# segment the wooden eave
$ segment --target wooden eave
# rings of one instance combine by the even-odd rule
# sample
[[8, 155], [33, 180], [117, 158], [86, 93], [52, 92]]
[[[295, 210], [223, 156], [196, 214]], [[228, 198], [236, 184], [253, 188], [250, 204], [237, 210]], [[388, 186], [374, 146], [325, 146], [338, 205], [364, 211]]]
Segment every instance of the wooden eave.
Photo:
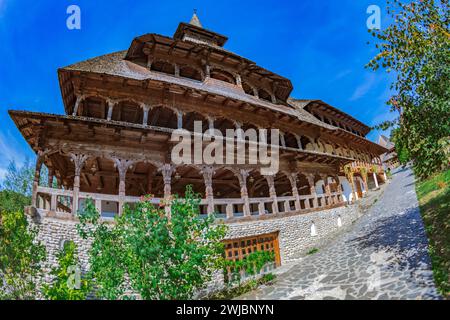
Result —
[[[79, 78], [79, 82], [84, 85], [96, 88], [92, 94], [98, 93], [104, 91], [106, 92], [115, 90], [117, 85], [127, 86], [126, 92], [129, 99], [129, 93], [134, 97], [144, 100], [149, 98], [148, 90], [152, 88], [158, 90], [166, 90], [174, 94], [182, 94], [185, 99], [189, 97], [196, 98], [203, 97], [202, 103], [216, 103], [226, 108], [236, 107], [238, 112], [245, 110], [253, 114], [265, 118], [266, 126], [275, 125], [281, 128], [288, 128], [293, 132], [300, 130], [321, 130], [347, 139], [363, 146], [367, 146], [380, 154], [384, 153], [388, 150], [362, 137], [333, 126], [327, 126], [323, 123], [323, 128], [314, 123], [309, 123], [307, 120], [299, 118], [299, 115], [295, 109], [286, 106], [273, 104], [247, 95], [243, 95], [239, 92], [231, 92], [226, 97], [227, 91], [212, 92], [198, 82], [189, 80], [176, 83], [170, 80], [179, 79], [170, 75], [160, 74], [158, 79], [149, 79], [142, 81], [116, 76], [80, 71], [70, 71], [60, 70], [60, 74], [61, 90], [67, 114], [70, 114], [73, 110], [66, 108], [73, 103], [73, 81], [70, 81], [71, 76]], [[248, 101], [241, 101], [244, 99]]]
[[277, 95], [282, 99], [286, 100], [292, 91], [293, 87], [290, 80], [261, 67], [254, 62], [218, 46], [211, 46], [204, 44], [180, 40], [157, 34], [151, 33], [135, 38], [132, 42], [125, 57], [126, 60], [133, 61], [134, 59], [142, 57], [144, 46], [149, 46], [154, 51], [158, 50], [157, 47], [166, 47], [162, 52], [173, 54], [175, 52], [181, 57], [189, 59], [195, 58], [199, 60], [213, 60], [219, 63], [226, 63], [235, 68], [240, 69], [240, 72], [249, 77], [256, 75], [257, 79], [267, 79], [276, 84]]
[[[125, 146], [142, 150], [167, 151], [170, 144], [170, 136], [173, 130], [168, 128], [141, 125], [118, 121], [109, 121], [102, 119], [74, 116], [49, 114], [25, 111], [9, 110], [8, 112], [19, 130], [34, 152], [45, 151], [47, 139], [51, 139], [74, 143], [87, 142], [103, 146]], [[314, 161], [333, 164], [338, 163], [349, 163], [355, 161], [355, 159], [341, 156], [312, 151], [280, 147], [280, 157], [293, 160], [310, 159], [307, 161]], [[54, 129], [58, 129], [58, 133], [62, 136], [54, 136]]]

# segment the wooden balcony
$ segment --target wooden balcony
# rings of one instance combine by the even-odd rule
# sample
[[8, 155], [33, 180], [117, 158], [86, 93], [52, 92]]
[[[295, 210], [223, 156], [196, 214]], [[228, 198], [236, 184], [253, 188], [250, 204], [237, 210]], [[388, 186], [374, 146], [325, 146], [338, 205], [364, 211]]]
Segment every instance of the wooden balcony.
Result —
[[[227, 221], [236, 221], [271, 217], [291, 213], [304, 213], [321, 210], [328, 208], [344, 205], [342, 194], [338, 193], [332, 193], [328, 195], [324, 194], [315, 196], [309, 195], [301, 195], [297, 197], [292, 196], [272, 198], [250, 198], [248, 202], [250, 207], [250, 214], [244, 214], [244, 209], [245, 201], [239, 198], [227, 199], [214, 199], [214, 213], [217, 218]], [[73, 191], [38, 186], [37, 191], [37, 195], [36, 208], [47, 215], [45, 216], [71, 220], [76, 218], [72, 211], [73, 205]], [[91, 198], [102, 218], [106, 220], [112, 220], [119, 212], [119, 196], [106, 194], [79, 192], [78, 199], [78, 205], [79, 211], [82, 211], [87, 200]], [[134, 203], [141, 201], [141, 197], [124, 196], [123, 203], [132, 205]], [[207, 199], [202, 199], [200, 203], [200, 216], [207, 216]], [[158, 205], [162, 202], [163, 198], [152, 198], [150, 201], [156, 205]]]

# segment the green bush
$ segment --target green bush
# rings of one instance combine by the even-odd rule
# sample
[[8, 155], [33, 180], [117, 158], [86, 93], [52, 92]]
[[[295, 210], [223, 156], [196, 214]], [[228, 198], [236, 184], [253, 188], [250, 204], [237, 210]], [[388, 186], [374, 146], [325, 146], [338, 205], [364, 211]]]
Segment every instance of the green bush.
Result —
[[50, 300], [85, 300], [90, 290], [88, 281], [82, 277], [77, 254], [77, 247], [73, 241], [65, 242], [63, 249], [57, 254], [58, 266], [52, 269], [51, 274], [55, 277], [52, 283], [44, 285], [42, 290], [45, 297]]
[[88, 201], [85, 210], [80, 216], [79, 232], [82, 237], [86, 238], [90, 237], [93, 241], [90, 252], [91, 278], [95, 279], [96, 293], [100, 298], [115, 299], [132, 299], [136, 297], [129, 292], [135, 292], [143, 299], [190, 299], [196, 291], [204, 287], [212, 278], [213, 273], [223, 267], [224, 246], [222, 241], [226, 233], [226, 226], [214, 223], [215, 219], [212, 215], [205, 218], [199, 217], [199, 208], [200, 198], [188, 186], [185, 198], [175, 198], [171, 204], [171, 217], [167, 216], [163, 207], [156, 207], [147, 198], [131, 207], [125, 206], [122, 216], [116, 216], [113, 226], [101, 221], [92, 201]]
[[15, 300], [36, 299], [36, 281], [41, 273], [41, 262], [45, 260], [45, 247], [36, 241], [38, 230], [30, 226], [23, 211], [10, 211], [2, 210], [0, 213], [0, 279], [4, 280], [0, 282], [0, 299], [11, 299]]

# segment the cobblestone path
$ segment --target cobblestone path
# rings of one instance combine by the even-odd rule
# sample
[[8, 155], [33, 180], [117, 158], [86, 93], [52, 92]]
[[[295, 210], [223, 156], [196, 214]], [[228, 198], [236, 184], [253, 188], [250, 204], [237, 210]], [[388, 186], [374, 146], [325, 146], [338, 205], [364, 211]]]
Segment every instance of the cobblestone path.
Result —
[[317, 253], [296, 262], [285, 272], [279, 275], [274, 285], [262, 287], [238, 299], [305, 299], [309, 300], [334, 299], [440, 299], [434, 285], [429, 258], [427, 251], [427, 240], [420, 214], [414, 186], [414, 177], [410, 169], [398, 169], [394, 174], [392, 180], [378, 200], [352, 228]]

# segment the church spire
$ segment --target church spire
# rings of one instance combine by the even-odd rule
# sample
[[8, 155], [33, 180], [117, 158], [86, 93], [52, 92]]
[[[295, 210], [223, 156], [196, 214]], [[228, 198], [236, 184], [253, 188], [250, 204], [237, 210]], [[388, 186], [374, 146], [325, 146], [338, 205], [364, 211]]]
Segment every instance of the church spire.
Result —
[[190, 24], [198, 27], [203, 28], [202, 24], [201, 24], [196, 12], [196, 9], [194, 9], [193, 15], [189, 23]]

